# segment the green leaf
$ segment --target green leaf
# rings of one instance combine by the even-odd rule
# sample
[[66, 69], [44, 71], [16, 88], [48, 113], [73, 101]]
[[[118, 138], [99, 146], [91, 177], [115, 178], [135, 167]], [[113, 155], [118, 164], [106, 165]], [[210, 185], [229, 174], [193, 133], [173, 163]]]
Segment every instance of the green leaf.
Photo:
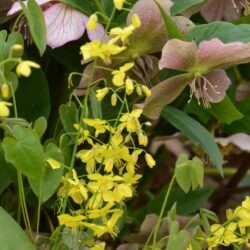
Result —
[[242, 132], [243, 133], [250, 133], [250, 125], [249, 127], [250, 121], [250, 98], [248, 98], [245, 100], [240, 102], [236, 102], [235, 104], [237, 108], [244, 116], [242, 119], [234, 121], [229, 125], [225, 125], [224, 128], [225, 132], [230, 134]]
[[77, 123], [79, 123], [79, 113], [77, 108], [74, 102], [71, 102], [67, 104], [62, 104], [59, 109], [59, 112], [62, 124], [63, 124], [63, 127], [66, 132], [67, 133], [72, 134], [69, 136], [74, 137], [76, 137], [73, 135], [77, 133], [77, 131], [73, 125]]
[[169, 238], [167, 244], [166, 250], [186, 250], [190, 242], [190, 234], [186, 231], [182, 230], [175, 234], [169, 235]]
[[41, 56], [44, 52], [46, 48], [46, 26], [43, 12], [41, 8], [37, 3], [35, 0], [28, 0], [27, 7], [20, 1], [19, 2], [21, 5], [23, 11], [28, 21], [30, 31], [33, 39], [39, 51], [39, 52]]
[[44, 157], [43, 148], [36, 133], [32, 131], [32, 129], [24, 127], [17, 125], [13, 126], [13, 137], [8, 137], [4, 138], [2, 144], [5, 154], [7, 161], [11, 163], [19, 170], [25, 175], [30, 178], [36, 180], [40, 178], [42, 174], [42, 168]]
[[14, 219], [1, 207], [0, 208], [0, 226], [1, 224], [0, 231], [0, 240], [1, 250], [34, 250], [36, 249], [34, 245], [29, 241], [27, 236], [20, 226], [16, 223]]
[[95, 91], [91, 88], [90, 90], [90, 94], [91, 110], [92, 116], [93, 118], [97, 118], [101, 119], [102, 118], [102, 114], [101, 103], [97, 100]]
[[47, 121], [45, 117], [40, 117], [34, 122], [33, 129], [39, 137], [41, 139], [46, 130], [47, 126]]
[[32, 70], [32, 74], [27, 78], [19, 78], [19, 86], [16, 92], [16, 99], [18, 110], [18, 116], [24, 118], [30, 122], [34, 121], [43, 115], [46, 118], [48, 118], [50, 111], [50, 98], [48, 82], [44, 73], [41, 69], [35, 69], [37, 70]]
[[175, 23], [167, 14], [163, 7], [156, 1], [155, 1], [160, 11], [161, 15], [163, 19], [168, 32], [169, 38], [176, 38], [181, 40], [185, 40], [185, 38], [178, 29]]
[[219, 102], [221, 103], [212, 104], [210, 109], [208, 109], [208, 112], [211, 114], [221, 122], [227, 124], [231, 124], [232, 122], [240, 119], [243, 118], [243, 114], [237, 109], [231, 101], [228, 96], [226, 96], [223, 101]]
[[48, 144], [45, 150], [45, 154], [43, 170], [43, 174], [40, 179], [41, 180], [28, 179], [32, 190], [37, 196], [38, 198], [41, 194], [41, 202], [43, 203], [45, 202], [54, 194], [58, 187], [63, 173], [63, 169], [62, 165], [61, 168], [57, 169], [53, 169], [46, 163], [46, 159], [50, 157], [63, 164], [64, 161], [62, 152], [55, 144], [51, 143], [49, 144]]
[[187, 161], [187, 162], [180, 165], [176, 165], [175, 172], [176, 180], [178, 184], [186, 194], [190, 189], [191, 186], [192, 170], [191, 162], [189, 161]]
[[91, 0], [86, 0], [82, 1], [76, 0], [62, 0], [62, 2], [66, 3], [88, 15], [89, 15], [96, 11], [95, 10], [93, 7], [93, 1]]
[[179, 14], [183, 12], [191, 7], [195, 7], [195, 6], [200, 4], [204, 2], [206, 0], [183, 0], [185, 1], [181, 0], [183, 1], [176, 1], [172, 7], [171, 8], [171, 15], [174, 15]]
[[175, 172], [176, 180], [179, 185], [183, 190], [186, 193], [190, 190], [191, 186], [193, 190], [197, 188], [198, 186], [203, 187], [204, 171], [203, 163], [202, 162], [198, 157], [194, 157], [192, 160], [188, 160], [187, 156], [185, 154], [181, 154], [178, 158], [176, 163]]
[[[180, 215], [187, 216], [192, 214], [196, 212], [200, 209], [211, 195], [215, 189], [215, 186], [211, 186], [206, 188], [199, 189], [185, 193], [181, 188], [177, 186], [172, 188], [166, 208], [165, 213], [172, 207], [174, 203], [177, 203], [177, 214]], [[162, 191], [158, 193], [156, 197], [148, 202], [135, 216], [138, 221], [141, 222], [143, 221], [145, 216], [150, 213], [154, 213], [159, 214], [162, 206], [162, 203], [166, 194], [167, 187], [162, 190]]]
[[235, 41], [248, 42], [250, 41], [250, 25], [246, 24], [236, 25], [228, 22], [216, 21], [208, 24], [198, 25], [191, 29], [190, 31], [185, 34], [185, 38], [188, 40], [194, 40], [198, 43], [199, 43], [204, 40], [210, 40], [213, 38], [218, 38], [224, 42], [227, 43]]
[[1, 143], [0, 146], [0, 194], [4, 191], [7, 186], [8, 188], [8, 186], [11, 182], [11, 180], [8, 174], [8, 169], [7, 171], [8, 165], [9, 163], [6, 162], [3, 149], [2, 148]]
[[223, 175], [222, 162], [222, 158], [218, 147], [212, 134], [208, 132], [206, 128], [183, 112], [175, 108], [167, 106], [165, 106], [161, 115], [170, 123], [188, 137], [194, 144], [199, 145], [200, 145], [209, 156], [214, 165], [220, 174]]
[[[16, 32], [13, 32], [8, 35], [6, 30], [2, 30], [1, 32], [0, 30], [0, 59], [3, 60], [8, 58], [11, 50], [11, 48], [14, 44], [18, 44], [23, 46], [23, 39], [21, 34]], [[17, 63], [15, 62], [9, 62], [4, 65], [5, 72], [7, 72], [14, 68]], [[14, 58], [18, 58], [22, 56], [23, 54], [23, 50], [18, 50], [20, 51], [12, 51], [12, 57]]]
[[192, 183], [193, 189], [196, 185], [197, 186], [203, 187], [204, 175], [204, 167], [202, 162], [199, 158], [195, 156], [192, 160]]

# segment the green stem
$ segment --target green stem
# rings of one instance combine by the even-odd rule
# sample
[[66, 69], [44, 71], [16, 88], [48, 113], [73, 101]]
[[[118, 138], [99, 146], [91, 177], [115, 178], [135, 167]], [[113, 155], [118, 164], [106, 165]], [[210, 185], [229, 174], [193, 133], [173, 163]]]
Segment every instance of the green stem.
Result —
[[23, 181], [22, 177], [22, 173], [18, 170], [18, 183], [20, 199], [21, 206], [24, 220], [26, 228], [28, 231], [30, 239], [32, 240], [32, 231], [30, 223], [28, 211], [27, 209], [25, 195]]
[[[19, 199], [22, 212], [25, 225], [27, 231], [28, 231], [30, 238], [31, 240], [32, 238], [32, 230], [31, 228], [29, 216], [26, 203], [24, 188], [23, 182], [22, 175], [21, 171], [17, 170], [18, 181], [19, 197], [20, 195]], [[13, 102], [14, 110], [14, 114], [15, 118], [18, 118], [17, 108], [15, 96], [14, 90], [12, 85], [10, 82], [10, 86]]]
[[105, 16], [106, 16], [106, 12], [103, 7], [100, 3], [99, 0], [95, 0], [93, 1], [95, 5], [99, 12]]
[[37, 219], [36, 234], [36, 241], [38, 238], [40, 223], [41, 207], [41, 201], [42, 191], [43, 183], [43, 179], [40, 180], [39, 193], [38, 204], [37, 215]]
[[156, 246], [157, 234], [160, 226], [161, 220], [164, 214], [168, 199], [175, 180], [175, 174], [173, 175], [167, 190], [163, 203], [160, 213], [158, 218], [157, 223], [154, 230], [153, 241], [153, 248], [154, 250]]

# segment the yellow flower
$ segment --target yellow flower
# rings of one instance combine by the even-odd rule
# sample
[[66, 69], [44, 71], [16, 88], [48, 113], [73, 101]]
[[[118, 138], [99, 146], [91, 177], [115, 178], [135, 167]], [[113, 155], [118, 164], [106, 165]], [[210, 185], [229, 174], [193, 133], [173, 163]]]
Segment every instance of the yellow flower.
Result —
[[9, 96], [9, 85], [7, 83], [3, 83], [1, 87], [1, 94], [4, 99], [7, 99]]
[[131, 21], [132, 25], [136, 28], [140, 27], [141, 26], [141, 22], [139, 17], [135, 12], [133, 15], [132, 13]]
[[117, 209], [117, 211], [113, 213], [110, 219], [106, 221], [105, 225], [98, 225], [90, 223], [84, 222], [83, 221], [83, 225], [87, 227], [88, 228], [93, 231], [94, 236], [100, 237], [101, 236], [106, 233], [112, 234], [110, 235], [113, 237], [115, 237], [117, 235], [117, 231], [116, 224], [119, 218], [122, 216], [123, 212], [122, 210]]
[[52, 169], [58, 169], [62, 166], [61, 165], [59, 162], [52, 158], [48, 158], [46, 161], [47, 163], [48, 161], [48, 163]]
[[151, 96], [151, 91], [147, 86], [143, 85], [142, 84], [141, 88], [144, 93], [147, 97]]
[[134, 64], [132, 61], [131, 63], [127, 63], [119, 68], [119, 70], [116, 70], [112, 71], [112, 75], [114, 75], [112, 79], [112, 81], [114, 85], [119, 87], [120, 86], [124, 85], [124, 81], [126, 76], [125, 72], [131, 69], [134, 65]]
[[10, 111], [8, 107], [8, 106], [12, 106], [12, 104], [8, 102], [2, 101], [0, 101], [0, 117], [8, 117], [10, 113]]
[[18, 76], [23, 76], [27, 77], [30, 76], [31, 72], [31, 68], [33, 67], [34, 68], [40, 68], [40, 65], [34, 62], [27, 60], [23, 61], [22, 61], [17, 65], [16, 70], [16, 72]]
[[100, 101], [108, 94], [109, 90], [110, 89], [106, 87], [101, 89], [100, 89], [96, 91], [96, 97], [98, 101]]
[[136, 28], [132, 25], [130, 25], [124, 28], [116, 27], [111, 29], [110, 31], [110, 35], [114, 35], [115, 37], [110, 41], [117, 41], [119, 39], [121, 40], [123, 44], [129, 43], [128, 42], [128, 37], [132, 34], [135, 29]]
[[113, 0], [113, 2], [115, 6], [116, 9], [121, 10], [125, 1], [126, 0]]
[[138, 128], [142, 127], [141, 126], [138, 119], [142, 113], [143, 110], [141, 109], [135, 109], [130, 113], [125, 113], [124, 116], [123, 114], [119, 120], [122, 123], [119, 126], [121, 130], [125, 127], [129, 133], [136, 132], [137, 132]]
[[68, 177], [69, 186], [68, 195], [72, 198], [74, 202], [78, 204], [82, 204], [84, 200], [87, 200], [88, 196], [88, 192], [85, 186], [84, 187], [84, 182], [83, 180], [79, 180], [77, 176], [76, 171], [73, 169], [72, 171], [73, 179], [69, 179]]
[[145, 159], [147, 163], [147, 164], [151, 169], [154, 165], [155, 167], [155, 161], [151, 155], [147, 153], [145, 155]]
[[111, 209], [114, 205], [114, 203], [107, 203], [104, 207], [100, 208], [87, 210], [88, 216], [88, 218], [92, 219], [100, 217], [103, 217], [110, 213], [114, 212], [115, 209]]
[[108, 64], [112, 63], [111, 62], [110, 56], [118, 54], [127, 48], [125, 46], [121, 46], [115, 45], [113, 42], [115, 41], [109, 41], [106, 43], [104, 43], [98, 40], [94, 40], [81, 46], [80, 49], [83, 56], [84, 60], [86, 60], [97, 57], [101, 58], [104, 62], [104, 63]]
[[125, 91], [127, 95], [129, 95], [133, 93], [134, 88], [133, 81], [129, 78], [128, 77], [125, 81]]
[[113, 131], [113, 128], [109, 125], [106, 124], [108, 123], [104, 120], [98, 119], [92, 119], [87, 118], [83, 119], [84, 123], [87, 125], [95, 128], [95, 136], [96, 138], [99, 134], [104, 133], [107, 131]]
[[96, 14], [92, 14], [89, 18], [89, 19], [86, 26], [88, 30], [92, 30], [96, 29], [97, 25], [97, 23], [98, 19]]
[[62, 214], [58, 216], [57, 215], [59, 222], [60, 225], [64, 225], [73, 229], [77, 228], [78, 226], [82, 226], [83, 222], [82, 221], [87, 218], [86, 217], [82, 215], [72, 216], [71, 216], [68, 214]]
[[73, 125], [78, 131], [79, 129], [81, 133], [81, 137], [79, 138], [77, 142], [78, 142], [78, 145], [84, 143], [86, 141], [91, 145], [93, 145], [93, 140], [88, 136], [90, 135], [89, 131], [82, 128], [81, 128], [79, 124], [75, 124]]
[[220, 245], [228, 246], [229, 245], [233, 243], [239, 242], [240, 239], [238, 239], [236, 234], [234, 233], [237, 228], [237, 223], [229, 223], [227, 226], [223, 227], [222, 225], [218, 224], [214, 224], [211, 226], [211, 230], [212, 236], [208, 238], [207, 239], [208, 246], [211, 248], [212, 247], [216, 247]]
[[106, 243], [104, 242], [99, 243], [101, 244], [96, 245], [93, 247], [89, 248], [89, 250], [105, 250]]
[[116, 106], [117, 102], [117, 95], [115, 92], [113, 95], [112, 93], [111, 100], [111, 104], [112, 106]]

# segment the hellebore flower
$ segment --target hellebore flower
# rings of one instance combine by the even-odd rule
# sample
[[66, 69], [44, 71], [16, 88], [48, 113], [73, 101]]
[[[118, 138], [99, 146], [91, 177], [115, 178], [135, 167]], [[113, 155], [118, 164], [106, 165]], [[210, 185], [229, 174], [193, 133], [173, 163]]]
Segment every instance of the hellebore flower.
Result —
[[151, 89], [152, 95], [145, 100], [144, 109], [144, 114], [153, 119], [157, 119], [159, 116], [163, 107], [167, 104], [171, 103], [183, 90], [188, 84], [190, 88], [190, 99], [195, 96], [200, 104], [200, 99], [206, 108], [210, 107], [210, 103], [216, 103], [221, 101], [225, 98], [225, 93], [231, 82], [222, 68], [235, 64], [246, 63], [250, 61], [250, 43], [233, 42], [231, 43], [225, 44], [217, 38], [215, 38], [209, 41], [202, 41], [198, 47], [194, 41], [188, 42], [175, 39], [169, 40], [164, 46], [159, 64], [159, 69], [167, 68], [181, 71], [185, 73], [172, 77], [161, 82]]
[[[46, 24], [47, 40], [47, 44], [52, 48], [59, 47], [71, 41], [79, 39], [84, 33], [88, 22], [89, 17], [67, 4], [51, 0], [36, 0], [37, 3], [43, 7], [44, 11], [44, 16]], [[92, 30], [87, 29], [87, 33], [90, 40], [102, 40], [104, 35], [104, 29], [101, 24], [97, 24], [97, 28]], [[12, 6], [7, 15], [12, 15], [20, 11], [22, 9], [17, 1]], [[24, 1], [24, 4], [27, 4], [27, 1]]]
[[244, 15], [248, 15], [250, 10], [250, 2], [247, 0], [208, 0], [204, 2], [205, 3], [195, 5], [185, 10], [183, 14], [187, 16], [190, 16], [199, 11], [204, 18], [207, 22], [223, 20], [228, 21], [234, 20], [238, 18], [244, 14]]
[[226, 0], [219, 0], [221, 1], [215, 0], [208, 0], [201, 9], [201, 13], [203, 17], [204, 17], [206, 21], [225, 20], [230, 21], [238, 18], [242, 15], [242, 11], [245, 7], [245, 12], [249, 4], [247, 1], [243, 0], [230, 0], [232, 1]]

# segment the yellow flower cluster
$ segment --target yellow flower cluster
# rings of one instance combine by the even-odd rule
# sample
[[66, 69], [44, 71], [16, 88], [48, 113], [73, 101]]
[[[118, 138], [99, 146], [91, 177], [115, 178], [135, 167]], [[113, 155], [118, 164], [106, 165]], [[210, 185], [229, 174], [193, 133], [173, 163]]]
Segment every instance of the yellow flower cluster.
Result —
[[211, 227], [211, 236], [206, 239], [209, 249], [217, 248], [219, 245], [228, 246], [232, 244], [243, 245], [245, 244], [250, 249], [250, 196], [247, 196], [243, 202], [241, 206], [236, 207], [235, 211], [231, 209], [227, 210], [227, 220], [224, 225], [218, 224], [213, 224]]
[[[87, 43], [80, 47], [81, 54], [83, 55], [83, 59], [86, 61], [90, 59], [97, 58], [99, 58], [107, 65], [111, 63], [111, 56], [119, 54], [127, 48], [126, 45], [128, 42], [128, 37], [132, 34], [134, 30], [140, 26], [140, 20], [139, 18], [135, 13], [132, 18], [132, 24], [124, 28], [116, 27], [110, 30], [110, 38], [107, 42], [96, 40]], [[95, 27], [96, 17], [97, 16], [92, 16], [88, 24], [91, 28]], [[122, 45], [120, 43], [121, 41]]]
[[146, 146], [149, 141], [140, 123], [139, 118], [142, 113], [142, 109], [136, 109], [131, 112], [125, 113], [120, 115], [113, 126], [107, 121], [99, 119], [91, 119], [87, 118], [83, 119], [83, 127], [76, 123], [75, 128], [82, 134], [78, 141], [79, 145], [84, 148], [78, 151], [76, 156], [84, 163], [84, 179], [76, 174], [78, 173], [74, 169], [62, 178], [62, 184], [58, 192], [59, 197], [70, 197], [75, 204], [79, 206], [79, 210], [71, 214], [62, 214], [58, 216], [59, 223], [73, 229], [80, 227], [86, 228], [92, 231], [94, 236], [99, 237], [108, 232], [114, 238], [118, 232], [117, 225], [118, 220], [122, 217], [124, 202], [133, 196], [134, 192], [134, 186], [142, 176], [135, 173], [139, 155], [144, 154], [148, 166], [152, 167], [156, 164], [151, 155], [141, 148], [135, 148], [134, 134], [136, 135], [139, 145]]

